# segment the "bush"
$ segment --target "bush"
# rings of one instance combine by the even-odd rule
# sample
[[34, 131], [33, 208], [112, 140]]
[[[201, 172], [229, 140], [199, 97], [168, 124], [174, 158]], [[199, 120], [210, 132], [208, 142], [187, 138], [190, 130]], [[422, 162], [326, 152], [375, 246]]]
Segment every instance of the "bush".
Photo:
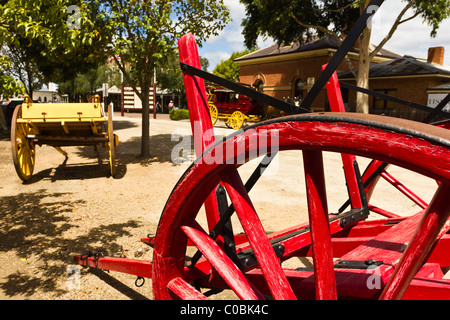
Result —
[[178, 120], [189, 119], [189, 113], [187, 109], [178, 109], [176, 110], [171, 110], [169, 113], [171, 121], [172, 120]]

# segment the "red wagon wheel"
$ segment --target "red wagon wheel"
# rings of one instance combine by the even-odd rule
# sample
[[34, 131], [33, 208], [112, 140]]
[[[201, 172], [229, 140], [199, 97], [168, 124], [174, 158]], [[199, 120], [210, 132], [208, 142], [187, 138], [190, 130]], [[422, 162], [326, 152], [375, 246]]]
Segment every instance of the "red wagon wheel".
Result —
[[[263, 134], [276, 133], [279, 137], [279, 144], [273, 145], [267, 140], [267, 150], [303, 150], [303, 154], [314, 266], [316, 297], [320, 299], [335, 299], [337, 295], [328, 226], [327, 205], [323, 176], [322, 151], [345, 153], [380, 160], [414, 171], [441, 182], [440, 186], [416, 232], [424, 242], [412, 240], [388, 285], [384, 289], [383, 298], [396, 298], [400, 296], [431, 246], [438, 232], [450, 214], [450, 205], [447, 200], [450, 195], [450, 131], [403, 120], [376, 116], [355, 114], [325, 113], [281, 118], [250, 127], [243, 133], [229, 137], [226, 141], [217, 144], [207, 150], [180, 179], [165, 206], [156, 235], [152, 278], [154, 299], [184, 298], [189, 299], [205, 298], [196, 286], [217, 279], [243, 299], [257, 299], [263, 297], [261, 293], [266, 287], [274, 299], [294, 299], [298, 297], [298, 288], [291, 283], [280, 263], [281, 256], [270, 243], [262, 224], [236, 170], [241, 165], [235, 160], [244, 154], [247, 162], [256, 156], [258, 147], [248, 141]], [[265, 284], [253, 282], [245, 269], [236, 265], [221, 242], [216, 242], [200, 227], [198, 213], [205, 199], [219, 184], [223, 184], [230, 198], [257, 262], [252, 268], [259, 270], [265, 279]], [[196, 246], [205, 259], [193, 266], [187, 264], [186, 250], [188, 243]], [[224, 155], [219, 161], [210, 161], [219, 154]], [[241, 152], [227, 154], [231, 147]], [[420, 251], [422, 256], [413, 256]]]

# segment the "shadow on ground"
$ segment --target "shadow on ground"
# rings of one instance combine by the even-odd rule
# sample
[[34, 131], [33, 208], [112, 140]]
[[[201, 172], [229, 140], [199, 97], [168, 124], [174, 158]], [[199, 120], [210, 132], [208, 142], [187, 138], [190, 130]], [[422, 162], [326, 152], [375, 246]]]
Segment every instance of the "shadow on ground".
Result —
[[[58, 278], [66, 274], [67, 265], [73, 264], [73, 256], [91, 251], [116, 254], [124, 249], [115, 241], [121, 237], [131, 235], [131, 230], [140, 227], [141, 223], [132, 219], [124, 223], [99, 225], [98, 227], [90, 228], [86, 233], [72, 232], [78, 228], [81, 217], [75, 213], [77, 207], [85, 204], [83, 200], [70, 201], [70, 193], [48, 193], [45, 189], [32, 193], [23, 193], [13, 196], [0, 197], [0, 250], [10, 259], [2, 263], [2, 269], [5, 276], [0, 284], [0, 288], [6, 296], [11, 298], [27, 296], [31, 296], [38, 291], [58, 296], [67, 292], [58, 286]], [[101, 245], [93, 244], [93, 240]], [[28, 261], [33, 263], [27, 266]], [[79, 252], [83, 249], [87, 252]]]

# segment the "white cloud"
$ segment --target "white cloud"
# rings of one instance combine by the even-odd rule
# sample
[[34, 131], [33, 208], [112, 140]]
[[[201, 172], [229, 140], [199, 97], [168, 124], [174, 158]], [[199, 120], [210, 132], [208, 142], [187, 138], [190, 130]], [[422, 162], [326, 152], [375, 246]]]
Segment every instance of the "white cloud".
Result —
[[226, 51], [208, 51], [203, 54], [199, 53], [201, 56], [208, 59], [210, 65], [208, 69], [210, 70], [208, 71], [212, 71], [216, 65], [220, 63], [222, 60], [226, 60], [230, 57], [232, 52]]
[[230, 17], [232, 20], [218, 35], [210, 38], [204, 43], [202, 48], [199, 48], [199, 53], [202, 57], [206, 57], [209, 61], [210, 65], [209, 70], [212, 71], [218, 62], [219, 64], [221, 60], [225, 60], [229, 58], [233, 52], [245, 50], [243, 39], [241, 23], [243, 18], [245, 18], [245, 7], [241, 4], [239, 0], [224, 0], [225, 5], [227, 6], [230, 12]]
[[[430, 38], [431, 27], [421, 21], [421, 17], [417, 17], [400, 25], [390, 40], [385, 44], [384, 48], [401, 55], [410, 55], [421, 58], [427, 58], [428, 48], [436, 46], [444, 46], [446, 50], [444, 64], [450, 64], [450, 33], [447, 31], [450, 30], [450, 19], [444, 20], [438, 29], [436, 38]], [[385, 1], [375, 15], [373, 21], [372, 38], [372, 43], [377, 44], [386, 36], [397, 16], [405, 5], [405, 2], [398, 0], [393, 0], [389, 1]], [[412, 16], [411, 12], [407, 12], [404, 17]]]

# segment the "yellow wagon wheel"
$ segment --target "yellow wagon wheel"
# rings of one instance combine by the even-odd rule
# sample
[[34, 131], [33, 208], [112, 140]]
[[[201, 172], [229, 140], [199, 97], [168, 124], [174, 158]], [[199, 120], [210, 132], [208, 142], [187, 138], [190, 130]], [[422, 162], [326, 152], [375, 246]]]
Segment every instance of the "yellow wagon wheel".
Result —
[[109, 157], [111, 173], [111, 176], [115, 176], [116, 163], [115, 158], [115, 148], [118, 144], [118, 140], [117, 136], [113, 133], [113, 109], [111, 103], [108, 107], [108, 123], [107, 134], [108, 140], [107, 145], [109, 153]]
[[15, 169], [18, 175], [21, 180], [26, 181], [30, 179], [33, 173], [35, 164], [35, 146], [32, 140], [28, 139], [27, 136], [29, 130], [25, 125], [21, 123], [17, 123], [17, 120], [22, 117], [22, 106], [18, 105], [15, 109], [13, 115], [11, 123], [11, 136], [12, 156]]
[[212, 124], [213, 125], [217, 122], [218, 116], [218, 111], [215, 105], [210, 103], [209, 106], [210, 113]]
[[243, 125], [245, 118], [242, 112], [238, 111], [236, 111], [232, 113], [233, 114], [229, 117], [228, 121], [231, 127], [232, 128], [236, 130], [241, 128]]

